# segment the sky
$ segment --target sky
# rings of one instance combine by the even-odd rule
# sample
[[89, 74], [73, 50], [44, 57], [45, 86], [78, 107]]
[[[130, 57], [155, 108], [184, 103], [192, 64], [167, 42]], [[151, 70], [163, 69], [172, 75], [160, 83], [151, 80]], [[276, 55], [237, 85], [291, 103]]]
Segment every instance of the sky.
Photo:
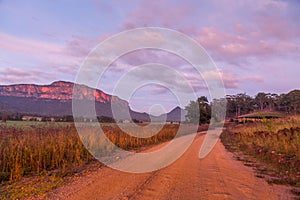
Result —
[[[4, 85], [22, 83], [49, 84], [54, 81], [61, 80], [74, 82], [80, 68], [86, 57], [97, 45], [112, 36], [126, 30], [144, 27], [158, 27], [172, 29], [185, 34], [195, 40], [205, 49], [216, 65], [224, 83], [226, 94], [246, 93], [252, 96], [259, 92], [285, 93], [295, 89], [299, 88], [300, 38], [300, 1], [294, 0], [263, 0], [257, 1], [243, 0], [239, 1], [231, 0], [189, 0], [185, 1], [173, 0], [152, 1], [148, 0], [113, 1], [78, 1], [64, 0], [60, 1], [16, 0], [0, 0], [0, 83]], [[159, 63], [169, 66], [178, 72], [189, 82], [198, 96], [209, 95], [203, 76], [197, 73], [191, 65], [181, 58], [170, 53], [157, 50], [144, 50], [133, 51], [122, 56], [110, 66], [99, 83], [98, 88], [109, 94], [113, 94], [114, 89], [120, 79], [137, 66], [149, 63]], [[128, 100], [132, 109], [159, 114], [170, 110], [179, 104], [175, 94], [168, 87], [155, 84], [140, 86]], [[164, 71], [156, 72], [150, 69], [141, 73], [131, 74], [133, 82], [138, 79], [143, 79], [153, 74], [165, 79], [171, 79]], [[186, 98], [182, 106], [187, 105], [190, 99]]]

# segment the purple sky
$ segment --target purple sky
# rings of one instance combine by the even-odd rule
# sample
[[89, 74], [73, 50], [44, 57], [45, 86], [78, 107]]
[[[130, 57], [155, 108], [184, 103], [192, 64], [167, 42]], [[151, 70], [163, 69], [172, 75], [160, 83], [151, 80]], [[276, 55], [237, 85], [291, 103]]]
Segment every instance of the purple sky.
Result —
[[[192, 1], [167, 0], [159, 1], [134, 0], [128, 1], [62, 1], [28, 1], [0, 0], [0, 84], [26, 83], [47, 84], [57, 80], [74, 81], [78, 70], [82, 62], [89, 52], [100, 42], [112, 35], [132, 28], [153, 26], [169, 28], [185, 33], [200, 43], [207, 51], [215, 62], [223, 78], [227, 94], [233, 94], [243, 92], [253, 95], [260, 91], [282, 93], [299, 88], [300, 38], [300, 2], [296, 0], [262, 0], [254, 2], [249, 0], [240, 1], [230, 0]], [[192, 67], [181, 59], [166, 52], [143, 50], [128, 54], [119, 59], [107, 72], [98, 88], [109, 94], [120, 77], [134, 66], [151, 62], [156, 62], [168, 65], [179, 71], [192, 85], [199, 95], [207, 95], [207, 90], [201, 76], [194, 71]], [[155, 85], [149, 85], [136, 91], [130, 100], [131, 107], [136, 110], [148, 112], [150, 107], [155, 104], [162, 104], [166, 112], [176, 106], [177, 102], [173, 95], [165, 88]], [[161, 113], [162, 109], [152, 112]]]

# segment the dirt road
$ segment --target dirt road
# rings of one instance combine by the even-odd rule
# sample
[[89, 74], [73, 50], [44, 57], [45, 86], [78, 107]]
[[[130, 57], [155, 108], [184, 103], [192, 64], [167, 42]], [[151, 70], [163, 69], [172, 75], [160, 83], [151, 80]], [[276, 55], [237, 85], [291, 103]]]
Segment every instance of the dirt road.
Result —
[[56, 199], [131, 199], [163, 199], [189, 199], [193, 200], [200, 199], [260, 199], [264, 200], [269, 199], [290, 199], [291, 197], [287, 187], [275, 185], [270, 185], [262, 179], [256, 178], [252, 169], [244, 166], [241, 162], [234, 160], [232, 154], [226, 151], [221, 142], [218, 142], [212, 152], [205, 158], [201, 160], [198, 157], [199, 149], [204, 138], [202, 135], [197, 137], [191, 146], [181, 158], [171, 165], [161, 170], [149, 173], [141, 174], [135, 174], [120, 172], [107, 167], [103, 167], [82, 177], [76, 178], [69, 184], [56, 190], [51, 198]]

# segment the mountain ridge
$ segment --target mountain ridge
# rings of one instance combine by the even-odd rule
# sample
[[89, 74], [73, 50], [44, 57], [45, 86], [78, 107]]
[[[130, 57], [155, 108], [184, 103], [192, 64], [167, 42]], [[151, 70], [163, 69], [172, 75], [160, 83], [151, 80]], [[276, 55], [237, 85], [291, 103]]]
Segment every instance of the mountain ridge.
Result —
[[[136, 119], [142, 121], [150, 121], [150, 114], [143, 112], [138, 112], [131, 109], [128, 102], [118, 97], [106, 93], [101, 90], [80, 84], [76, 84], [76, 94], [73, 93], [75, 83], [66, 81], [55, 81], [48, 85], [25, 84], [0, 85], [0, 111], [7, 111], [23, 113], [27, 113], [41, 115], [61, 116], [62, 115], [72, 115], [72, 99], [74, 98], [80, 100], [95, 101], [95, 108], [98, 116], [114, 117], [111, 110], [111, 101], [117, 106], [117, 110], [120, 115], [118, 120], [126, 118], [128, 110], [132, 119]], [[174, 115], [174, 110], [182, 112], [181, 108], [177, 107], [165, 114], [167, 121], [180, 121], [182, 113], [178, 118], [179, 113]], [[158, 118], [153, 116], [152, 116], [154, 118]]]

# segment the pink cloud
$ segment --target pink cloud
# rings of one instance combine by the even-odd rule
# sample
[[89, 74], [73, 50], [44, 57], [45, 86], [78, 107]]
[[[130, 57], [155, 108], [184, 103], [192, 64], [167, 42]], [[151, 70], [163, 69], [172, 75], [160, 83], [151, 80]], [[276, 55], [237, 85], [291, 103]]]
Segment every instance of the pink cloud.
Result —
[[263, 80], [262, 78], [258, 76], [236, 75], [232, 74], [227, 72], [228, 73], [222, 73], [222, 77], [224, 84], [225, 88], [230, 89], [238, 89], [240, 84], [245, 82], [252, 83], [263, 82]]
[[136, 9], [132, 10], [122, 24], [122, 28], [129, 29], [138, 27], [151, 26], [157, 26], [168, 27], [173, 28], [184, 23], [187, 18], [192, 14], [193, 6], [187, 2], [183, 3], [173, 2], [165, 0], [161, 1], [151, 1], [143, 0], [140, 4]]
[[9, 68], [0, 69], [0, 84], [4, 84], [23, 83], [36, 83], [41, 81], [45, 81], [51, 82], [57, 78], [55, 78], [56, 74], [56, 73], [49, 72], [44, 70], [34, 69], [23, 69], [11, 67]]
[[[47, 69], [53, 69], [57, 72], [57, 76], [62, 75], [75, 75], [80, 65], [91, 49], [106, 38], [109, 36], [103, 35], [99, 37], [91, 39], [83, 37], [74, 36], [69, 40], [64, 43], [60, 44], [52, 43], [44, 41], [35, 40], [24, 38], [18, 37], [1, 32], [0, 33], [0, 50], [7, 52], [12, 57], [20, 57], [20, 55], [26, 58], [30, 58], [31, 62], [39, 67]], [[9, 78], [8, 82], [16, 82], [13, 80], [19, 80], [18, 75], [22, 80], [22, 75], [14, 68], [15, 75], [13, 75], [13, 71], [9, 71]], [[3, 67], [7, 66], [9, 68], [16, 64], [9, 63], [5, 63]], [[8, 74], [8, 69], [6, 71]]]
[[261, 32], [261, 36], [264, 37], [269, 37], [283, 39], [289, 39], [294, 38], [299, 36], [300, 30], [300, 29], [296, 27], [292, 24], [283, 19], [278, 16], [261, 16], [256, 19], [258, 25]]
[[260, 76], [256, 75], [246, 75], [236, 74], [231, 72], [227, 70], [220, 70], [216, 71], [208, 71], [202, 74], [205, 81], [206, 80], [212, 80], [217, 79], [220, 77], [222, 78], [224, 85], [225, 88], [228, 89], [238, 89], [241, 83], [248, 82], [255, 82], [255, 83], [265, 81]]
[[53, 79], [57, 79], [57, 77], [74, 77], [81, 63], [89, 52], [97, 43], [105, 38], [105, 36], [93, 39], [91, 39], [80, 37], [74, 37], [65, 43], [59, 44], [36, 40], [18, 37], [0, 32], [0, 50], [7, 52], [7, 56], [12, 58], [21, 56], [30, 60], [29, 63], [39, 68], [46, 69], [43, 71], [55, 71], [55, 76], [38, 70], [24, 69], [24, 67], [29, 67], [25, 62], [21, 69], [10, 67], [17, 65], [11, 62], [3, 62], [1, 73], [1, 80], [9, 83], [26, 82], [26, 81], [31, 82], [38, 81], [42, 79], [49, 80], [49, 78]]
[[84, 57], [88, 55], [92, 48], [108, 37], [108, 35], [106, 34], [99, 36], [101, 37], [91, 38], [76, 36], [72, 36], [72, 38], [64, 43], [60, 44], [52, 43], [44, 41], [35, 40], [24, 38], [18, 37], [1, 32], [0, 33], [0, 49], [7, 50], [13, 53], [21, 53], [25, 55], [29, 55], [32, 57], [38, 58], [46, 62], [50, 61], [50, 64], [64, 65], [67, 64], [74, 63], [74, 60], [78, 65], [78, 61], [82, 61]]
[[68, 55], [78, 57], [83, 57], [87, 56], [92, 49], [97, 45], [106, 39], [110, 36], [112, 36], [109, 34], [104, 34], [98, 37], [92, 38], [91, 38], [79, 36], [75, 36], [73, 35], [71, 39], [67, 40], [63, 48], [63, 52]]
[[9, 50], [15, 52], [19, 52], [38, 55], [45, 53], [50, 54], [57, 54], [61, 53], [62, 47], [61, 45], [57, 44], [50, 43], [38, 41], [36, 40], [25, 39], [17, 37], [1, 32], [0, 33], [0, 48]]
[[227, 62], [237, 64], [241, 62], [245, 62], [249, 57], [259, 58], [288, 55], [296, 52], [300, 52], [299, 45], [295, 41], [286, 39], [286, 40], [273, 39], [269, 39], [268, 32], [264, 32], [264, 30], [259, 30], [258, 32], [250, 31], [246, 31], [245, 27], [238, 23], [235, 27], [241, 34], [227, 33], [221, 30], [214, 27], [205, 27], [201, 28], [198, 35], [198, 39], [199, 43], [203, 45], [207, 50], [212, 53], [214, 58]]

